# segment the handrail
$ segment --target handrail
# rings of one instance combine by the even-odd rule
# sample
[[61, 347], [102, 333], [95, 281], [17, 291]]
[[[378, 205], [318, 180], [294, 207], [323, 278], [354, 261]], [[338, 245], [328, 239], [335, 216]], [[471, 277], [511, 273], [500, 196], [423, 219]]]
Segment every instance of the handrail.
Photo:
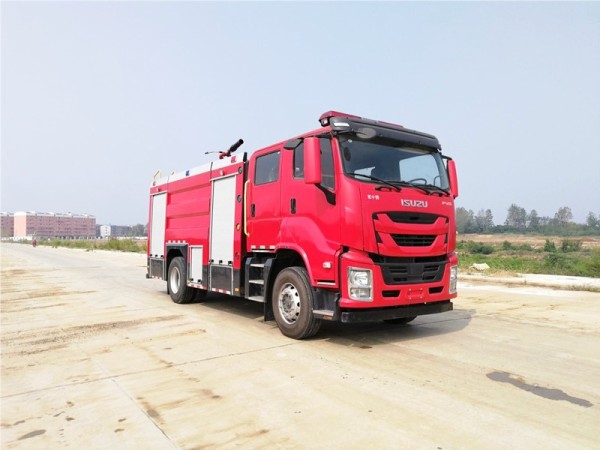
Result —
[[248, 190], [247, 187], [250, 180], [246, 180], [244, 184], [244, 193], [243, 220], [243, 229], [244, 233], [248, 238], [249, 234], [247, 230], [247, 194]]

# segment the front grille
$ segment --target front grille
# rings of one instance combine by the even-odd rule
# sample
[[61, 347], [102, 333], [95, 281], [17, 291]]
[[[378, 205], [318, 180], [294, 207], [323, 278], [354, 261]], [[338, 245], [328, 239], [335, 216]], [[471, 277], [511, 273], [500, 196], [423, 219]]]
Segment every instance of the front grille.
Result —
[[437, 235], [416, 235], [396, 234], [392, 234], [391, 236], [397, 245], [403, 247], [411, 246], [412, 247], [423, 247], [432, 245]]
[[419, 283], [428, 283], [441, 281], [444, 274], [445, 266], [448, 262], [445, 256], [431, 257], [400, 258], [386, 257], [372, 255], [373, 262], [381, 267], [382, 273], [385, 283], [389, 285]]

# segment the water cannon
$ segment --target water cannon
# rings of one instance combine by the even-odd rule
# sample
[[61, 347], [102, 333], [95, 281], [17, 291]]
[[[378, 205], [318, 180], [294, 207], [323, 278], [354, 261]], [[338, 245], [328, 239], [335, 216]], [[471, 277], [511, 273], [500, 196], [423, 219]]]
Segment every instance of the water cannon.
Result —
[[220, 152], [220, 154], [219, 158], [222, 159], [225, 157], [228, 157], [232, 155], [230, 154], [234, 152], [244, 143], [243, 139], [240, 139], [230, 147], [227, 152]]
[[236, 151], [244, 142], [243, 139], [240, 139], [232, 145], [230, 147], [227, 151], [208, 151], [204, 153], [206, 154], [215, 153], [219, 153], [219, 159], [222, 159], [226, 157], [230, 157], [232, 153]]

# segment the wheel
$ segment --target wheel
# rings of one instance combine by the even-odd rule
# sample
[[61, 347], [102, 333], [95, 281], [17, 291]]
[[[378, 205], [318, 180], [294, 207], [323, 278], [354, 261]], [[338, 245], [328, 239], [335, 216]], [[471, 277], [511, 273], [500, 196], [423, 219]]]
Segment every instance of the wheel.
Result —
[[413, 316], [415, 317], [409, 317], [399, 318], [384, 320], [384, 322], [391, 324], [406, 324], [414, 320], [418, 316]]
[[196, 290], [186, 285], [187, 275], [187, 268], [183, 257], [174, 257], [169, 266], [167, 282], [168, 284], [168, 291], [173, 302], [180, 304], [188, 303], [193, 300], [196, 293]]
[[283, 335], [296, 339], [303, 339], [315, 335], [318, 331], [321, 325], [321, 320], [314, 317], [312, 309], [313, 303], [313, 293], [307, 272], [303, 267], [292, 267], [282, 270], [277, 276], [273, 288], [272, 303], [272, 307], [276, 322]]

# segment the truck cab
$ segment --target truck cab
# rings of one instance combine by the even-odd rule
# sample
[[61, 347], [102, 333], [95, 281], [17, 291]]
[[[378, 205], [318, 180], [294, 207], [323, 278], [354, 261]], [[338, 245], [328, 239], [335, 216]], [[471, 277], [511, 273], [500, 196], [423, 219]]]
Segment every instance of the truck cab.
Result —
[[[329, 111], [321, 116], [322, 128], [254, 153], [249, 160], [246, 251], [248, 255], [257, 255], [259, 259], [275, 258], [276, 273], [283, 267], [297, 266], [305, 275], [314, 295], [312, 310], [317, 319], [350, 322], [381, 320], [405, 323], [419, 315], [450, 310], [456, 293], [457, 265], [454, 211], [454, 199], [458, 194], [455, 165], [451, 159], [442, 155], [440, 144], [434, 136], [406, 129], [400, 126]], [[272, 290], [276, 278], [268, 277], [266, 293], [268, 302], [273, 303]], [[273, 310], [275, 317], [285, 315], [285, 308], [275, 299]], [[287, 322], [293, 322], [293, 316], [288, 314]], [[302, 308], [291, 308], [294, 315]]]

